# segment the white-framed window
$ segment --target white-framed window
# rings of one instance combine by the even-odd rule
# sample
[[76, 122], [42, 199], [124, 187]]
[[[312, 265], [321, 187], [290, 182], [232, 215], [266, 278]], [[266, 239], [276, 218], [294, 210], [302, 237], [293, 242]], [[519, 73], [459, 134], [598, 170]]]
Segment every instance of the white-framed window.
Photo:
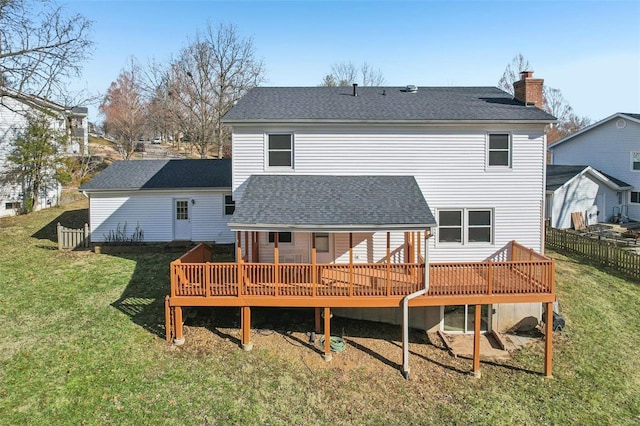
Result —
[[640, 151], [638, 152], [631, 152], [631, 170], [634, 171], [640, 171]]
[[438, 210], [438, 243], [451, 244], [493, 244], [493, 209], [484, 209], [466, 208], [464, 209], [444, 209]]
[[233, 214], [235, 210], [235, 202], [230, 194], [226, 194], [225, 196], [224, 194], [224, 214], [227, 215], [233, 215]]
[[[289, 244], [293, 242], [292, 239], [293, 239], [292, 234], [291, 232], [279, 232], [278, 235], [278, 242], [279, 244], [284, 243], [289, 243]], [[269, 232], [268, 235], [268, 242], [273, 244], [275, 240], [275, 233], [273, 232]]]
[[640, 192], [636, 192], [632, 191], [630, 193], [630, 202], [633, 203], [639, 203], [640, 205]]
[[293, 138], [293, 134], [289, 133], [273, 133], [267, 135], [267, 154], [266, 165], [270, 168], [293, 168], [293, 155], [294, 149]]
[[489, 133], [487, 137], [487, 163], [488, 167], [494, 167], [511, 168], [511, 135], [508, 133]]

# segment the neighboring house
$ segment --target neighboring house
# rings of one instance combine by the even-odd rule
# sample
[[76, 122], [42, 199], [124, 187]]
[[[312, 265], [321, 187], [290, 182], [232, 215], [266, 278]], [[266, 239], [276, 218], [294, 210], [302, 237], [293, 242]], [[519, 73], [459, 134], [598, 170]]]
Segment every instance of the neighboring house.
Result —
[[572, 228], [571, 213], [580, 212], [583, 216], [585, 225], [591, 225], [601, 222], [608, 222], [612, 220], [612, 216], [605, 213], [610, 210], [615, 214], [621, 213], [623, 206], [623, 200], [627, 199], [628, 194], [632, 187], [628, 184], [589, 166], [580, 166], [548, 165], [546, 179], [546, 216], [550, 221], [552, 227], [560, 229]]
[[596, 196], [607, 200], [601, 206], [600, 221], [608, 221], [618, 213], [635, 220], [640, 220], [640, 114], [634, 113], [616, 113], [563, 139], [556, 142], [548, 147], [551, 154], [551, 163], [555, 165], [588, 165], [597, 170], [626, 182], [633, 187], [630, 191], [619, 191], [621, 198], [610, 200], [604, 193], [600, 193]]
[[[18, 93], [9, 88], [0, 87], [0, 172], [5, 168], [6, 157], [13, 147], [13, 142], [18, 135], [25, 130], [27, 122], [26, 115], [35, 112], [43, 112], [52, 117], [50, 121], [52, 128], [67, 136], [65, 151], [66, 155], [84, 155], [88, 153], [87, 114], [87, 107], [66, 107], [40, 97]], [[0, 186], [0, 217], [14, 215], [20, 211], [22, 204], [22, 188], [18, 185]], [[43, 208], [58, 204], [62, 185], [52, 179], [41, 192], [38, 208]]]
[[[329, 308], [338, 315], [403, 324], [403, 373], [408, 374], [407, 327], [462, 333], [507, 329], [525, 317], [541, 318], [541, 302], [549, 308], [555, 298], [552, 261], [544, 256], [545, 128], [556, 119], [540, 109], [542, 81], [526, 71], [515, 85], [516, 98], [494, 87], [258, 87], [242, 98], [222, 120], [232, 128], [233, 196], [237, 208], [228, 226], [237, 233], [237, 263], [232, 266], [200, 263], [196, 266], [172, 263], [172, 292], [167, 304], [173, 326], [167, 337], [182, 342], [181, 306], [240, 306], [242, 314], [242, 345], [250, 348], [250, 306], [305, 306], [325, 309], [325, 356], [329, 357]], [[196, 273], [212, 278], [208, 285], [198, 281]], [[200, 258], [192, 252], [181, 261]], [[316, 329], [321, 316], [316, 310]]]
[[90, 226], [92, 243], [100, 242], [130, 240], [136, 231], [141, 231], [143, 242], [167, 242], [177, 240], [224, 243], [234, 243], [234, 235], [226, 225], [235, 208], [231, 195], [231, 160], [132, 160], [115, 162], [81, 187], [80, 191], [89, 196]]

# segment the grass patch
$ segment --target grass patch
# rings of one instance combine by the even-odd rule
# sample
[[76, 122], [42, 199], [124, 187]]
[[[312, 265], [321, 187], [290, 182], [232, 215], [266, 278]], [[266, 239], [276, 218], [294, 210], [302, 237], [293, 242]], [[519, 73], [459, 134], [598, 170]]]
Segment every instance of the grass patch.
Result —
[[432, 424], [638, 424], [640, 420], [640, 314], [640, 286], [634, 282], [552, 252], [557, 261], [557, 289], [568, 328], [554, 339], [554, 380], [543, 379], [543, 342], [528, 347], [504, 364], [482, 363], [480, 381], [468, 376], [472, 361], [453, 358], [417, 335], [411, 346], [411, 381], [403, 380], [395, 365], [400, 362], [399, 327], [337, 320], [334, 330], [369, 336], [346, 350], [362, 353], [362, 364], [345, 366], [339, 353], [329, 365], [322, 361], [319, 354], [284, 329], [258, 338], [274, 340], [275, 346], [257, 345], [247, 354], [238, 349], [237, 311], [232, 309], [197, 312], [192, 319], [187, 309], [186, 345], [180, 349], [167, 346], [163, 339], [164, 316], [163, 299], [169, 288], [169, 263], [176, 254], [146, 254], [98, 255], [88, 252], [57, 252], [50, 225], [61, 217], [81, 221], [86, 200], [64, 208], [53, 208], [27, 216], [0, 219], [0, 272], [4, 282], [0, 289], [0, 321], [3, 326], [0, 355], [0, 423], [5, 424], [327, 424]]

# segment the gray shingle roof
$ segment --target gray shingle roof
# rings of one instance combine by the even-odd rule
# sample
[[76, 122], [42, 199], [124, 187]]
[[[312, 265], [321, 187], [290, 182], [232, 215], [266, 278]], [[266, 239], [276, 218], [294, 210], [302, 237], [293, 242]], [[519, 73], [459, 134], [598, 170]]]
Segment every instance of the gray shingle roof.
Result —
[[187, 188], [231, 188], [231, 182], [232, 176], [230, 159], [208, 160], [174, 159], [170, 160], [139, 160], [117, 161], [101, 172], [88, 182], [79, 188], [89, 192], [93, 190], [141, 190]]
[[[562, 186], [584, 170], [590, 166], [578, 165], [546, 165], [546, 191], [554, 191]], [[601, 171], [596, 170], [620, 187], [632, 187], [629, 184], [611, 176]]]
[[353, 89], [349, 87], [259, 87], [253, 89], [241, 99], [224, 117], [224, 122], [235, 123], [246, 121], [311, 121], [336, 120], [359, 121], [365, 120], [378, 121], [449, 121], [453, 120], [538, 121], [554, 121], [554, 117], [535, 107], [527, 107], [507, 93], [495, 87], [420, 87], [416, 93], [410, 93], [399, 87], [358, 87], [358, 96], [353, 96]]
[[289, 229], [349, 231], [384, 229], [424, 229], [436, 225], [435, 220], [414, 177], [410, 176], [328, 176], [306, 175], [254, 175], [249, 178], [242, 198], [237, 203], [235, 212], [228, 225], [233, 229], [246, 230], [254, 229], [275, 230]]
[[638, 113], [621, 113], [623, 114], [639, 120], [640, 120], [640, 114]]

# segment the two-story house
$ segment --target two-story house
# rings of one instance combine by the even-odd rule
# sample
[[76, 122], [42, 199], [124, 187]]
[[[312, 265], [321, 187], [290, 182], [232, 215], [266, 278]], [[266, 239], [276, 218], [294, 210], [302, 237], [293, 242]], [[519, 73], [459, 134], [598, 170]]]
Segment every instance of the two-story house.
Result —
[[[249, 346], [250, 306], [315, 306], [317, 325], [324, 307], [325, 355], [330, 358], [328, 338], [331, 314], [403, 324], [403, 372], [408, 375], [407, 327], [463, 333], [508, 328], [525, 316], [541, 317], [541, 302], [549, 305], [555, 298], [552, 261], [544, 256], [543, 221], [545, 186], [545, 127], [556, 119], [540, 109], [542, 82], [527, 71], [515, 85], [516, 98], [494, 87], [261, 87], [251, 90], [223, 119], [232, 129], [232, 190], [236, 208], [228, 226], [237, 233], [237, 263], [233, 266], [207, 266], [199, 273], [189, 263], [207, 260], [193, 253], [172, 264], [172, 293], [167, 302], [169, 335], [181, 342], [181, 307], [193, 304], [241, 306], [243, 345]], [[544, 370], [550, 375], [550, 360]], [[197, 277], [208, 276], [205, 284]]]
[[[7, 154], [11, 151], [15, 138], [27, 127], [27, 115], [36, 112], [44, 112], [50, 119], [50, 124], [52, 128], [66, 136], [67, 141], [64, 147], [64, 154], [69, 155], [88, 155], [87, 107], [67, 107], [43, 98], [17, 92], [11, 88], [0, 87], [0, 174], [4, 168]], [[22, 202], [22, 188], [18, 185], [2, 185], [0, 189], [0, 217], [14, 215], [20, 210]], [[39, 200], [40, 205], [35, 208], [45, 208], [58, 203], [60, 195], [60, 184], [52, 180], [44, 188]]]
[[[600, 185], [581, 186], [580, 190], [582, 199], [588, 198], [599, 221], [604, 222], [628, 218], [640, 221], [640, 113], [616, 113], [548, 146], [551, 156], [551, 164], [558, 166], [588, 166], [627, 184], [615, 187]], [[578, 211], [586, 210], [582, 204]], [[574, 211], [574, 206], [567, 210]]]

